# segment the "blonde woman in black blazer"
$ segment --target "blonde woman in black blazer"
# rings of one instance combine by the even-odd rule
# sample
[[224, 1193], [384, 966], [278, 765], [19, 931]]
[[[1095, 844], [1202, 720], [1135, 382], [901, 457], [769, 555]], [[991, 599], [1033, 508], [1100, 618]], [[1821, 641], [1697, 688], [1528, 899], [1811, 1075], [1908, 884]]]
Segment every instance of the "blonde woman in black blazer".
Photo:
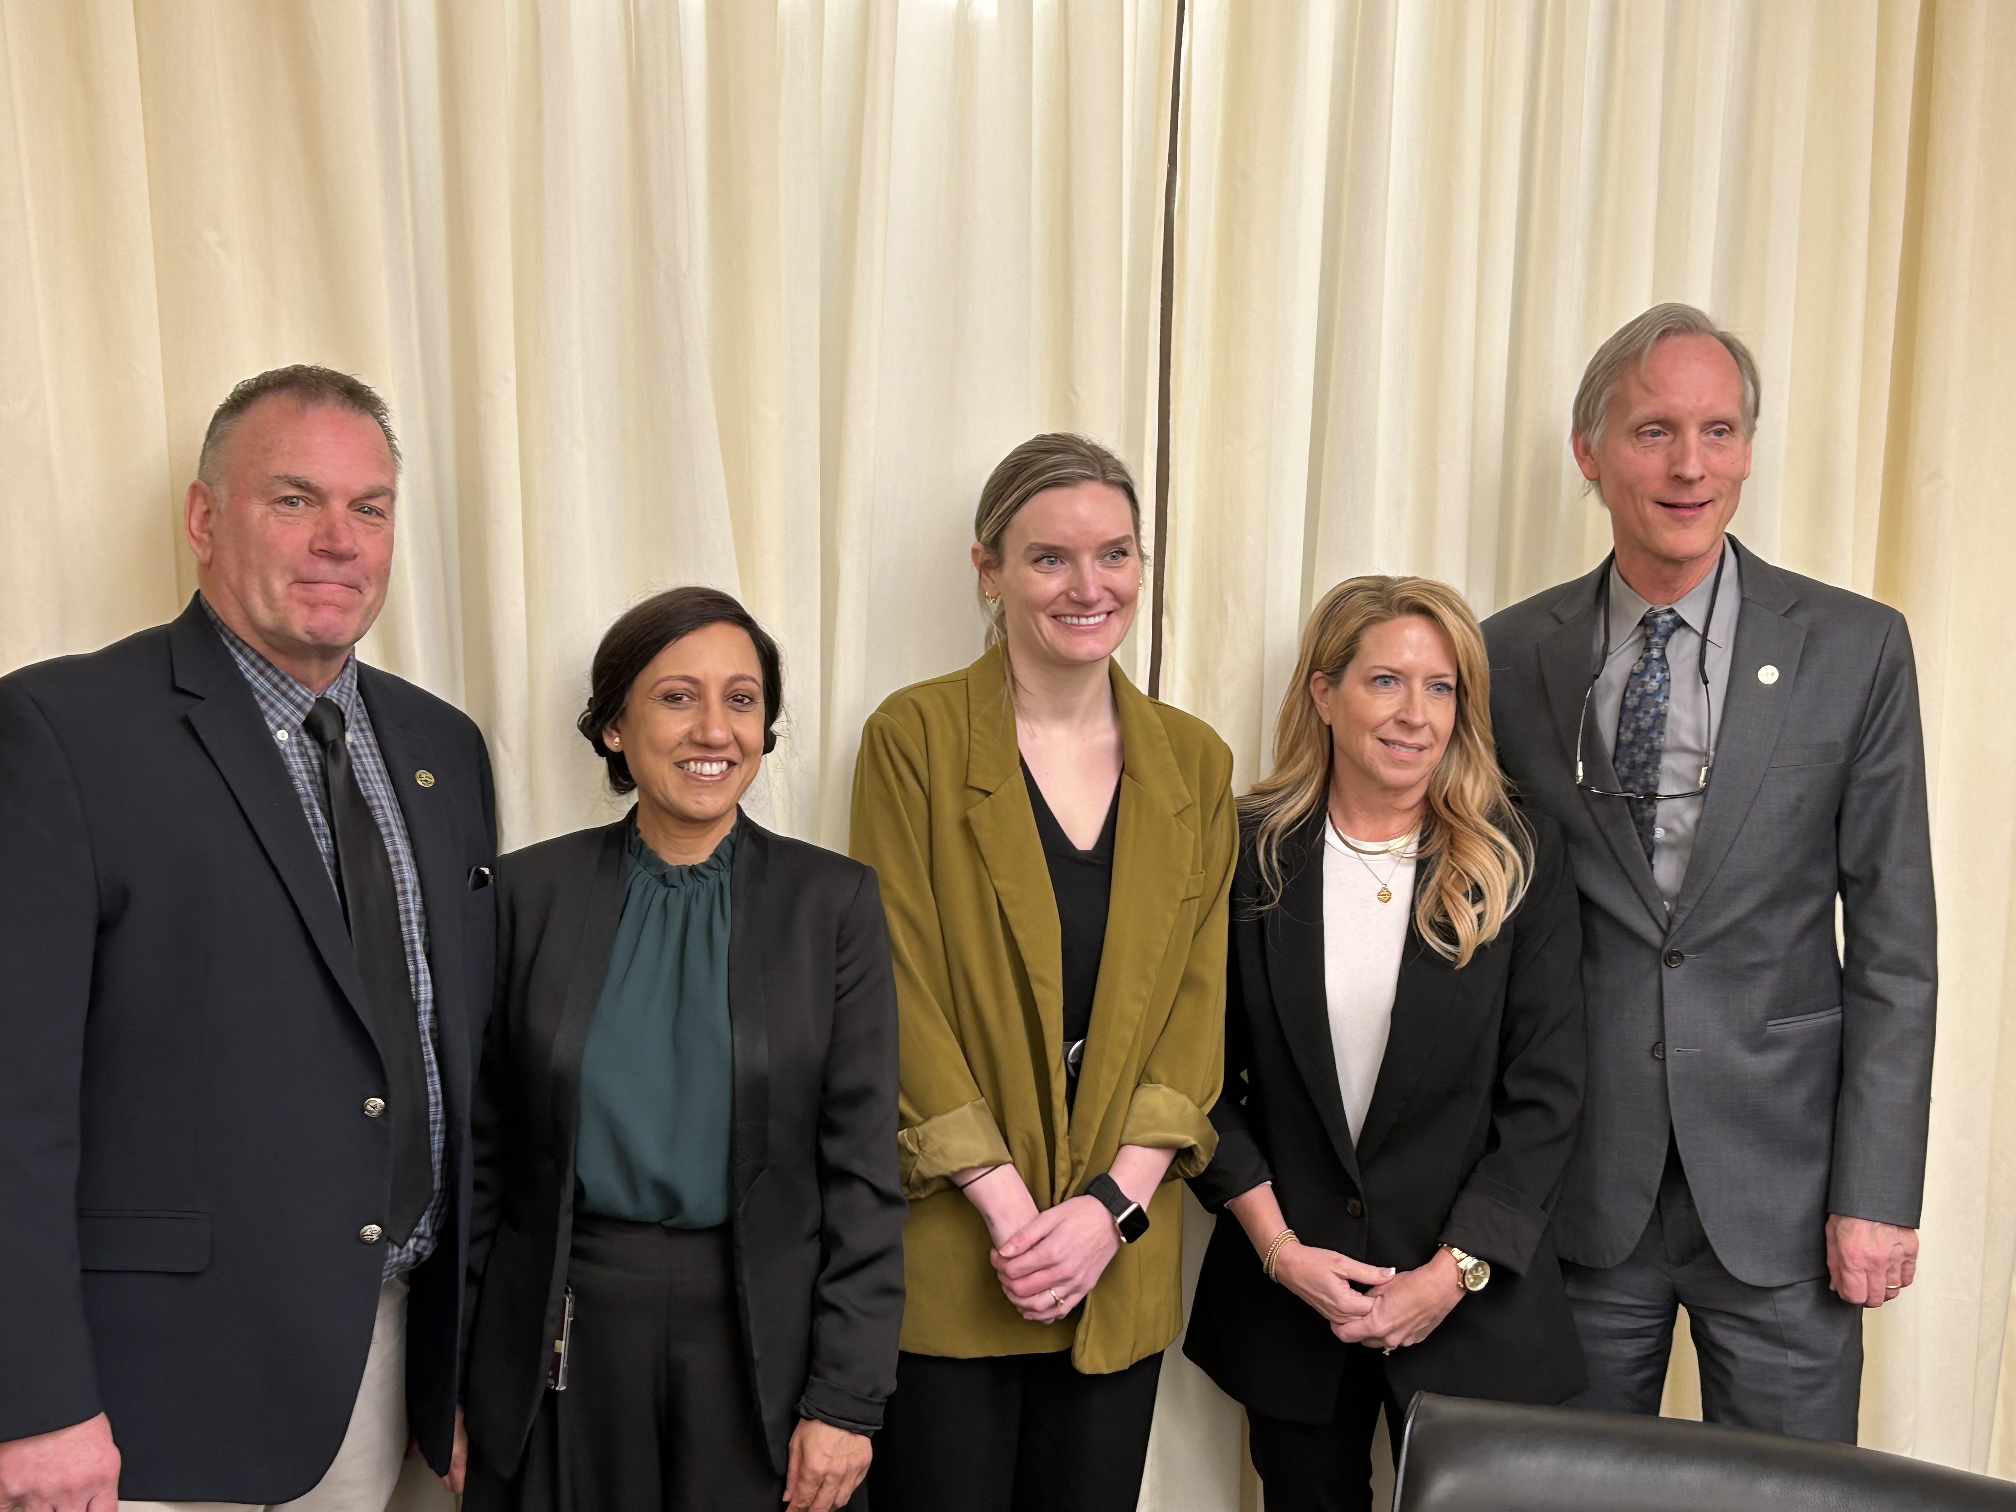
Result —
[[1382, 1408], [1397, 1452], [1404, 1409], [1416, 1391], [1553, 1402], [1578, 1390], [1583, 1371], [1548, 1225], [1582, 1105], [1584, 1046], [1577, 904], [1557, 829], [1513, 809], [1492, 753], [1486, 656], [1475, 619], [1454, 589], [1421, 579], [1365, 577], [1339, 584], [1313, 613], [1276, 734], [1276, 769], [1245, 800], [1229, 945], [1225, 1094], [1212, 1111], [1220, 1145], [1192, 1190], [1220, 1214], [1195, 1293], [1185, 1352], [1246, 1409], [1269, 1512], [1329, 1512], [1370, 1507], [1369, 1446]]
[[[864, 1476], [894, 1377], [903, 1293], [896, 1135], [896, 1014], [884, 913], [873, 871], [840, 855], [767, 832], [737, 806], [773, 736], [782, 688], [775, 645], [731, 597], [703, 589], [674, 589], [633, 609], [604, 637], [582, 730], [609, 759], [613, 783], [634, 783], [640, 803], [623, 821], [537, 844], [498, 861], [499, 999], [487, 1033], [475, 1130], [474, 1314], [463, 1387], [471, 1454], [468, 1512], [653, 1512], [692, 1508], [824, 1512], [847, 1503]], [[725, 1020], [675, 1070], [717, 1058], [675, 1089], [618, 1062], [599, 1081], [590, 1040], [619, 1004], [608, 984], [649, 945], [630, 946], [628, 899], [656, 896], [638, 868], [690, 861], [728, 891], [725, 953], [717, 914], [705, 990], [646, 997], [645, 1045], [725, 982]], [[610, 1149], [603, 1107], [613, 1086], [648, 1133], [680, 1102], [711, 1104], [719, 1117], [677, 1151], [663, 1138]], [[553, 1388], [565, 1343], [566, 1389]]]

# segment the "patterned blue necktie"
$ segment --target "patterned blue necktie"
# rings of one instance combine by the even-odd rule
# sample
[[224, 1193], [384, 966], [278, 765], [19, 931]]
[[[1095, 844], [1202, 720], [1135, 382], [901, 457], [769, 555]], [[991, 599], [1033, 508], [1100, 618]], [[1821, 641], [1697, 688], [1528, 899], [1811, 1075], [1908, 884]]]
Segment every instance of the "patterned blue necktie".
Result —
[[[1666, 652], [1668, 642], [1682, 621], [1678, 612], [1671, 608], [1654, 608], [1641, 617], [1646, 643], [1630, 674], [1623, 693], [1612, 761], [1622, 788], [1639, 793], [1658, 792], [1671, 694], [1671, 674]], [[1637, 833], [1648, 860], [1652, 859], [1657, 802], [1649, 799], [1630, 799], [1629, 806]]]

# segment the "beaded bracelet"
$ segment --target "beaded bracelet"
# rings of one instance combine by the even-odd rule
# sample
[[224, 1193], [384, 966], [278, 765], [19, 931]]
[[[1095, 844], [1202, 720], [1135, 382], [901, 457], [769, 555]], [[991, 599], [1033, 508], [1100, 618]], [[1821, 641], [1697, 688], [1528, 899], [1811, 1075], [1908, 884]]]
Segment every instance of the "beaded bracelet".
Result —
[[1275, 1269], [1280, 1251], [1290, 1242], [1300, 1242], [1293, 1228], [1286, 1228], [1271, 1241], [1264, 1255], [1262, 1265], [1264, 1277], [1271, 1282], [1275, 1279]]

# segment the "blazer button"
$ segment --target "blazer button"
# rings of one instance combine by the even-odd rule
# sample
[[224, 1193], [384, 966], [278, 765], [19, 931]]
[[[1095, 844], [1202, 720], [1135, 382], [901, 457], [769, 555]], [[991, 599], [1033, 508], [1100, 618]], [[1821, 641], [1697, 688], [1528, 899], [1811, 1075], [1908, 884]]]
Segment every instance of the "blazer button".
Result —
[[1665, 1048], [1662, 1040], [1654, 1043], [1651, 1049], [1652, 1058], [1663, 1061], [1665, 1057]]
[[359, 1230], [358, 1237], [361, 1242], [367, 1245], [373, 1245], [380, 1241], [384, 1232], [381, 1226], [374, 1224], [367, 1224]]
[[1357, 1198], [1352, 1198], [1347, 1201], [1346, 1212], [1352, 1218], [1356, 1219], [1364, 1216], [1364, 1206], [1361, 1200]]
[[1670, 968], [1676, 968], [1683, 964], [1685, 957], [1684, 953], [1676, 949], [1669, 949], [1663, 956], [1664, 965]]
[[384, 1114], [387, 1105], [383, 1099], [375, 1096], [366, 1099], [362, 1106], [362, 1111], [365, 1117], [373, 1119], [379, 1118]]

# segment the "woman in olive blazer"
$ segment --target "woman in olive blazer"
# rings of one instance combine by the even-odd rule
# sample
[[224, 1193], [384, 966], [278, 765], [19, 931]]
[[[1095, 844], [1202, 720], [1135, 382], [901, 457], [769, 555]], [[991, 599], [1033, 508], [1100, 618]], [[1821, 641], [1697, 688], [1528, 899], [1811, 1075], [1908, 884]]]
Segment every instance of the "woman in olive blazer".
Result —
[[[1133, 1503], [1143, 1464], [1159, 1354], [1179, 1332], [1181, 1195], [1174, 1179], [1202, 1171], [1217, 1142], [1208, 1114], [1220, 1085], [1227, 893], [1237, 844], [1228, 748], [1201, 721], [1140, 694], [1110, 658], [1139, 589], [1130, 482], [1112, 455], [1077, 437], [1037, 437], [1003, 462], [983, 495], [975, 561], [1007, 635], [970, 667], [893, 694], [865, 724], [856, 778], [851, 851], [878, 871], [892, 936], [901, 1033], [900, 1164], [910, 1210], [904, 1236], [907, 1294], [897, 1388], [870, 1482], [877, 1512], [915, 1507], [1104, 1509]], [[1086, 1030], [1076, 1073], [1064, 1030], [1074, 986], [1067, 934], [1087, 921], [1060, 908], [1039, 815], [1102, 760], [1112, 763], [1112, 797], [1097, 793], [1111, 844], [1110, 899], [1090, 927], [1099, 955]], [[1118, 742], [1032, 751], [1023, 717], [1074, 670]], [[1089, 1276], [1069, 1263], [1047, 1268], [1029, 1238], [1066, 1215], [1106, 1234]]]

